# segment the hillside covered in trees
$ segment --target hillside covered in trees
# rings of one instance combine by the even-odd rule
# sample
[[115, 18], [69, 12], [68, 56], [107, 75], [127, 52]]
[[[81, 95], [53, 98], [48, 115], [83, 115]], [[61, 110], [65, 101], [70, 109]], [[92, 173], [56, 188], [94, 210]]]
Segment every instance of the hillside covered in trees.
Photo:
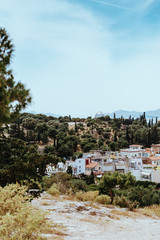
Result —
[[131, 144], [141, 144], [148, 148], [153, 143], [158, 143], [160, 140], [160, 124], [157, 120], [154, 124], [152, 118], [148, 123], [146, 120], [145, 113], [139, 118], [135, 119], [130, 117], [129, 119], [120, 118], [116, 118], [116, 116], [112, 119], [108, 116], [93, 119], [89, 116], [87, 119], [73, 118], [70, 116], [61, 117], [57, 118], [40, 114], [22, 113], [19, 118], [8, 127], [7, 134], [11, 137], [17, 138], [22, 140], [29, 144], [35, 145], [36, 144], [43, 148], [45, 153], [55, 155], [62, 158], [66, 158], [92, 150], [99, 149], [103, 151], [109, 150], [113, 151], [128, 147]]

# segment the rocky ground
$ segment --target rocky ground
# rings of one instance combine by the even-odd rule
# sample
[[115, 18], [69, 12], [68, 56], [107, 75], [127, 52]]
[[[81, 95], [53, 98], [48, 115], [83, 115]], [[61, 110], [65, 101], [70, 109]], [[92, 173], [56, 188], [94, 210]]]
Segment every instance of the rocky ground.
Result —
[[57, 233], [56, 235], [50, 234], [46, 234], [47, 239], [82, 240], [88, 239], [101, 240], [160, 240], [160, 219], [153, 217], [152, 218], [141, 214], [138, 212], [132, 212], [122, 209], [110, 205], [106, 207], [98, 204], [94, 204], [89, 202], [83, 202], [75, 201], [68, 197], [64, 196], [57, 197], [53, 197], [45, 193], [43, 193], [41, 197], [32, 201], [32, 204], [48, 212], [48, 218], [58, 225], [56, 226], [62, 228], [62, 232]]

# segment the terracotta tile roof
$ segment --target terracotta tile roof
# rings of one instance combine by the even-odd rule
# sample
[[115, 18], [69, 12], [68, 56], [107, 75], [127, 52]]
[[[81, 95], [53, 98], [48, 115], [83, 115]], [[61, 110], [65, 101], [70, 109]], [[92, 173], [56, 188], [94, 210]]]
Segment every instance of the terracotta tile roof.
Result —
[[152, 147], [160, 147], [160, 144], [152, 144]]
[[143, 152], [145, 150], [142, 149], [134, 151], [130, 150], [131, 149], [127, 149], [125, 150], [122, 149], [119, 151], [124, 152], [132, 153], [133, 152], [134, 153], [139, 152]]
[[102, 174], [101, 170], [100, 172], [94, 172], [94, 175], [101, 175]]
[[87, 163], [86, 168], [91, 168], [91, 169], [96, 167], [99, 163], [95, 162], [92, 162], [88, 164]]
[[129, 146], [139, 147], [143, 147], [143, 145], [131, 145]]
[[160, 161], [160, 157], [155, 156], [153, 157], [148, 158], [152, 161]]

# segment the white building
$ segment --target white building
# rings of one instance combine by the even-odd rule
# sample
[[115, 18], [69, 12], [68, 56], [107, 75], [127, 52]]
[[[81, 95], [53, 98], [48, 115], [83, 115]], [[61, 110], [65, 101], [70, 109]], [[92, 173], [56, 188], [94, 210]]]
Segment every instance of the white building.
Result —
[[84, 173], [85, 173], [85, 169], [86, 161], [84, 158], [78, 158], [80, 159], [76, 159], [75, 161], [71, 161], [70, 160], [69, 165], [72, 166], [73, 170], [73, 174], [78, 175]]
[[142, 145], [131, 145], [130, 144], [129, 149], [121, 149], [120, 151], [122, 156], [130, 158], [135, 157], [142, 157], [143, 153], [145, 150], [144, 150]]

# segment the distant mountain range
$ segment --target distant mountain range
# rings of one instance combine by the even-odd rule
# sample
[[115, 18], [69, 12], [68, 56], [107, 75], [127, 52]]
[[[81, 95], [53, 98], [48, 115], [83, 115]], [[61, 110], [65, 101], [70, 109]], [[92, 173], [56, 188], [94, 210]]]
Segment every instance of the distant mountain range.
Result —
[[[136, 118], [141, 117], [139, 116], [143, 114], [143, 112], [132, 111], [118, 110], [117, 111], [110, 113], [104, 113], [104, 115], [109, 115], [112, 119], [114, 116], [114, 112], [117, 118], [120, 118], [122, 115], [124, 118], [128, 118], [130, 116]], [[157, 116], [160, 120], [160, 109], [156, 109], [158, 110], [148, 111], [146, 111], [145, 114], [147, 119], [151, 119], [151, 118], [155, 119]]]
[[[114, 116], [114, 112], [116, 116], [118, 118], [120, 118], [122, 115], [125, 118], [129, 118], [129, 116], [136, 118], [139, 118], [143, 113], [144, 112], [133, 111], [117, 110], [117, 111], [110, 113], [106, 113], [98, 112], [96, 115], [96, 117], [106, 116], [107, 115], [111, 117], [112, 119]], [[160, 109], [156, 109], [158, 110], [148, 111], [146, 111], [145, 114], [147, 119], [153, 119], [151, 118], [155, 119], [157, 116], [159, 120], [160, 118]], [[45, 115], [48, 116], [52, 116], [57, 118], [63, 115], [59, 115], [51, 113], [40, 113]], [[30, 111], [29, 113], [35, 114], [39, 114], [38, 113], [34, 111]]]
[[34, 111], [30, 111], [27, 113], [36, 114], [42, 114], [48, 116], [50, 116], [58, 118], [62, 115], [58, 115], [51, 113], [38, 113]]

